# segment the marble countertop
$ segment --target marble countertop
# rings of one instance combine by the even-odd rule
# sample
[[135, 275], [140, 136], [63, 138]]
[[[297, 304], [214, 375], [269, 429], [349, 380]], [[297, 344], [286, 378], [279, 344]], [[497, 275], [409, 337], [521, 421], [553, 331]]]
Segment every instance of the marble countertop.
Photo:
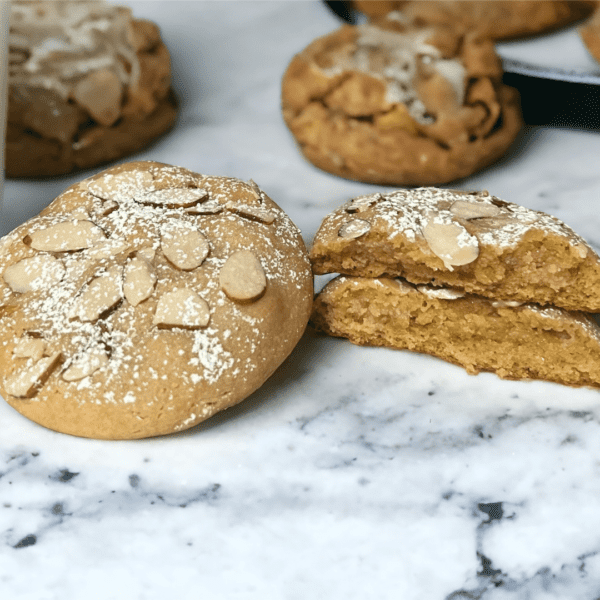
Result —
[[[148, 441], [110, 442], [74, 438], [38, 427], [0, 402], [0, 598], [24, 600], [285, 599], [520, 600], [597, 599], [600, 588], [600, 392], [545, 383], [503, 381], [490, 374], [474, 375], [431, 357], [383, 349], [360, 348], [308, 332], [290, 358], [264, 386], [243, 403], [186, 432]], [[137, 14], [158, 21], [172, 53], [175, 85], [183, 105], [176, 130], [138, 157], [181, 165], [204, 173], [252, 178], [291, 215], [309, 243], [324, 215], [350, 197], [378, 189], [321, 173], [302, 159], [279, 114], [279, 81], [288, 61], [312, 39], [337, 27], [336, 19], [319, 2], [162, 2], [132, 3]], [[597, 131], [528, 128], [503, 162], [459, 183], [465, 189], [486, 188], [499, 197], [559, 216], [600, 251], [600, 137]], [[0, 227], [2, 235], [43, 208], [80, 175], [46, 181], [8, 181]]]

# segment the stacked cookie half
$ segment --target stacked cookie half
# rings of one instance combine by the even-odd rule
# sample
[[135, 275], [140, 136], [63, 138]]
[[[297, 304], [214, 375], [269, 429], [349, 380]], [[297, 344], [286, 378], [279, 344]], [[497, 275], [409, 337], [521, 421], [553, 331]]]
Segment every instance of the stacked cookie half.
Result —
[[583, 239], [555, 217], [506, 202], [484, 192], [471, 193], [427, 188], [358, 197], [327, 216], [316, 235], [311, 254], [315, 274], [341, 273], [318, 294], [311, 321], [321, 330], [362, 345], [379, 345], [431, 354], [464, 367], [468, 372], [491, 371], [504, 378], [543, 379], [571, 385], [600, 386], [600, 330], [591, 313], [600, 312], [600, 258]]

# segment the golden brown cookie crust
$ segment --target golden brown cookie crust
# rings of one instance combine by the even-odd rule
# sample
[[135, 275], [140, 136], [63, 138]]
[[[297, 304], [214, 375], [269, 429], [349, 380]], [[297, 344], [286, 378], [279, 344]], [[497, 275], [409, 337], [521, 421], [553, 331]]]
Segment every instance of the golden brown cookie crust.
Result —
[[428, 1], [424, 0], [410, 1], [386, 1], [356, 0], [352, 3], [356, 9], [371, 17], [380, 18], [394, 11], [400, 11], [404, 18], [420, 25], [447, 25], [458, 31], [479, 33], [484, 37], [498, 40], [523, 37], [550, 31], [562, 27], [589, 15], [594, 7], [594, 2], [588, 1], [532, 0], [497, 0], [489, 1], [461, 0]]
[[468, 35], [460, 37], [447, 30], [425, 30], [405, 26], [398, 22], [387, 21], [379, 25], [346, 26], [327, 36], [316, 40], [292, 60], [283, 78], [282, 89], [283, 116], [305, 157], [319, 168], [339, 176], [369, 183], [399, 185], [424, 185], [445, 183], [469, 175], [499, 159], [514, 140], [522, 124], [517, 92], [501, 83], [502, 71], [491, 42]]
[[381, 278], [370, 279], [341, 276], [329, 282], [316, 298], [311, 321], [317, 328], [330, 335], [347, 338], [357, 345], [384, 346], [430, 354], [463, 367], [472, 374], [488, 370], [505, 379], [542, 379], [568, 385], [600, 387], [600, 330], [594, 321], [583, 313], [566, 311], [552, 307], [544, 308], [531, 304], [512, 306], [453, 290], [428, 286], [414, 286], [402, 280]]
[[[86, 56], [79, 57], [81, 65], [75, 68], [67, 61], [76, 62], [76, 44], [65, 53], [68, 60], [43, 53], [43, 40], [37, 39], [38, 31], [30, 26], [32, 5], [18, 1], [13, 6], [11, 22], [11, 66], [9, 72], [9, 94], [6, 145], [6, 174], [10, 177], [42, 177], [59, 175], [109, 162], [138, 151], [166, 132], [174, 125], [177, 113], [177, 103], [170, 86], [171, 74], [169, 54], [161, 39], [158, 27], [147, 21], [132, 19], [129, 9], [97, 3], [83, 2], [76, 4], [71, 2], [39, 3], [40, 10], [47, 10], [47, 29], [57, 35], [52, 27], [53, 18], [60, 22], [61, 10], [74, 21], [65, 24], [64, 39], [76, 36], [80, 25], [72, 11], [83, 10], [81, 20], [105, 19], [110, 25], [106, 42], [97, 42], [90, 65], [85, 64]], [[103, 67], [95, 67], [95, 61]]]
[[596, 61], [600, 62], [600, 8], [597, 8], [590, 19], [579, 29], [580, 35], [588, 51]]
[[306, 327], [312, 302], [312, 274], [300, 233], [283, 211], [254, 184], [231, 178], [200, 175], [181, 168], [149, 162], [136, 162], [112, 168], [67, 189], [47, 209], [0, 240], [0, 391], [8, 403], [28, 418], [54, 430], [79, 436], [109, 439], [143, 438], [184, 430], [241, 401], [260, 386], [291, 352]]
[[561, 221], [549, 215], [506, 202], [484, 192], [464, 192], [430, 188], [358, 196], [325, 218], [315, 237], [310, 256], [315, 274], [336, 273], [365, 277], [402, 277], [414, 283], [448, 286], [496, 300], [528, 302], [590, 312], [600, 312], [600, 258], [586, 242]]

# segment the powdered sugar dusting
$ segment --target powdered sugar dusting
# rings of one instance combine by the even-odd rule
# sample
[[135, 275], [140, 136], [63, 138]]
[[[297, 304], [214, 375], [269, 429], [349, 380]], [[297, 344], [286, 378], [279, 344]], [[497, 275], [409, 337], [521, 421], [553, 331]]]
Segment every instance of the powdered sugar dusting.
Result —
[[[259, 258], [269, 286], [295, 285], [304, 289], [311, 269], [297, 229], [290, 220], [256, 185], [231, 178], [207, 177], [175, 167], [142, 162], [139, 167], [120, 169], [89, 179], [63, 193], [46, 211], [0, 241], [0, 276], [20, 261], [46, 256], [61, 267], [60, 285], [46, 285], [37, 279], [27, 296], [15, 291], [0, 277], [0, 336], [10, 348], [16, 346], [23, 334], [43, 337], [48, 357], [59, 351], [65, 359], [54, 375], [53, 386], [75, 402], [108, 403], [112, 405], [155, 402], [147, 392], [155, 382], [182, 380], [192, 386], [214, 386], [226, 375], [244, 380], [257, 369], [256, 351], [267, 351], [261, 318], [249, 313], [249, 306], [234, 303], [220, 290], [218, 274], [233, 251], [250, 250]], [[77, 222], [71, 219], [76, 210], [103, 234], [75, 251], [39, 252], [25, 242], [35, 233], [51, 229], [58, 223], [69, 222], [77, 235]], [[161, 237], [182, 227], [185, 232], [196, 232], [209, 241], [208, 256], [190, 268], [179, 269], [169, 260], [161, 246]], [[130, 304], [125, 297], [123, 285], [124, 267], [134, 259], [148, 265], [157, 281], [138, 303]], [[156, 323], [155, 319], [161, 300], [182, 289], [180, 301], [172, 311], [182, 322]], [[149, 368], [146, 347], [154, 344], [168, 352], [176, 347], [183, 360], [164, 359], [160, 371], [155, 365]], [[215, 214], [196, 214], [188, 212], [190, 202], [224, 205], [234, 200], [236, 211], [225, 210]], [[227, 327], [213, 326], [212, 319], [217, 314], [219, 323], [227, 322]], [[18, 321], [10, 315], [14, 305], [18, 310]], [[24, 363], [7, 366], [10, 373]], [[306, 268], [298, 270], [298, 261]]]

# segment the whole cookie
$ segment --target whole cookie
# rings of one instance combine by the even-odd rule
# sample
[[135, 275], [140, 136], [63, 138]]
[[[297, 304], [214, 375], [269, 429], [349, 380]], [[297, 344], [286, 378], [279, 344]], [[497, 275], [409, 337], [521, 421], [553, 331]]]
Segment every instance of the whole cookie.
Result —
[[9, 90], [6, 144], [6, 174], [10, 177], [38, 177], [58, 175], [108, 162], [137, 151], [171, 128], [176, 118], [176, 102], [170, 87], [170, 57], [155, 24], [132, 18], [131, 10], [101, 1], [16, 1], [11, 3], [9, 47]]
[[80, 436], [110, 439], [142, 438], [183, 430], [244, 399], [268, 378], [293, 349], [306, 327], [312, 303], [312, 273], [300, 233], [283, 211], [252, 182], [200, 175], [181, 168], [150, 162], [136, 162], [112, 168], [67, 189], [41, 213], [0, 240], [0, 392], [10, 405], [27, 417], [54, 430]]
[[353, 4], [356, 9], [371, 17], [385, 16], [395, 11], [399, 11], [403, 17], [421, 25], [447, 25], [458, 31], [472, 31], [495, 40], [509, 39], [533, 35], [549, 31], [569, 24], [589, 14], [594, 9], [594, 2], [586, 0], [579, 1], [569, 0], [457, 0], [431, 1], [391, 0], [387, 1], [369, 0], [354, 0]]
[[522, 124], [517, 92], [501, 83], [502, 70], [491, 41], [479, 39], [471, 35], [458, 35], [447, 29], [422, 29], [386, 19], [377, 25], [345, 26], [333, 33], [315, 41], [293, 59], [283, 77], [282, 92], [283, 116], [306, 158], [321, 169], [340, 176], [369, 183], [407, 185], [440, 184], [464, 177], [492, 163], [504, 154], [516, 136]]

